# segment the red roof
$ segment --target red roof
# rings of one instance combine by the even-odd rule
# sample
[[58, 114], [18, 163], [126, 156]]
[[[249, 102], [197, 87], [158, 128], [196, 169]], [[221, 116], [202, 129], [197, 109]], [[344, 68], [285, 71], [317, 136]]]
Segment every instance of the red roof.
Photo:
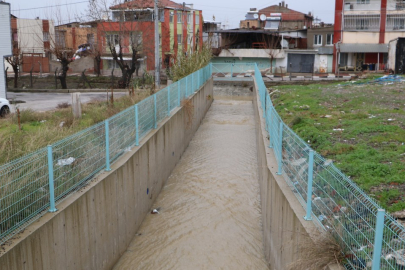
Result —
[[291, 20], [298, 20], [306, 18], [304, 17], [308, 17], [313, 18], [310, 15], [300, 12], [290, 9], [289, 8], [277, 5], [273, 5], [260, 10], [259, 9], [259, 14], [264, 14], [269, 17], [270, 13], [281, 13], [282, 15], [282, 20], [286, 21]]
[[[114, 10], [119, 9], [119, 10], [124, 9], [136, 9], [149, 8], [153, 8], [154, 6], [154, 0], [134, 0], [132, 1], [124, 2], [124, 3], [116, 5], [110, 7], [110, 9]], [[158, 0], [158, 7], [170, 8], [179, 9], [183, 9], [183, 5], [178, 3], [176, 3], [170, 0]], [[186, 10], [189, 10], [189, 7], [185, 7]]]

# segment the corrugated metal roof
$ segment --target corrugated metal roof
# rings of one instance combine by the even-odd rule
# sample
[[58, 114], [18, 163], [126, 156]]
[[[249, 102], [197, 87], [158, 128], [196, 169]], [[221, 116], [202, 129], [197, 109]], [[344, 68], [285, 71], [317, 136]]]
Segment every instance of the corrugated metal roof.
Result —
[[333, 49], [334, 51], [333, 47], [320, 47], [318, 50], [318, 54], [323, 55], [333, 55]]
[[340, 44], [340, 52], [345, 53], [388, 53], [388, 45], [386, 44]]

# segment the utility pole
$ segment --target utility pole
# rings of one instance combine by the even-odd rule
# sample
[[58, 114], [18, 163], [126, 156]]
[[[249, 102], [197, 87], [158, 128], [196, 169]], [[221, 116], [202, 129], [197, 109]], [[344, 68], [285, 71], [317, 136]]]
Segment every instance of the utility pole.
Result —
[[154, 16], [155, 36], [155, 85], [156, 91], [159, 90], [160, 82], [160, 60], [159, 33], [159, 17], [158, 4], [158, 0], [154, 0]]

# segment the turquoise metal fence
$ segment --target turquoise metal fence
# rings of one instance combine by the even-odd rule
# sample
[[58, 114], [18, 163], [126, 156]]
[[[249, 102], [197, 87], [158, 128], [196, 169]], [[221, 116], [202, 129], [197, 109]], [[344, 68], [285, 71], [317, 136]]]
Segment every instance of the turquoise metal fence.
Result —
[[104, 169], [108, 171], [112, 162], [133, 146], [138, 145], [140, 140], [155, 127], [177, 107], [181, 105], [181, 100], [187, 98], [196, 92], [205, 82], [211, 78], [212, 66], [208, 65], [160, 91], [135, 105], [100, 123], [66, 138], [54, 144], [27, 155], [21, 158], [0, 166], [0, 246], [16, 234], [20, 232], [47, 211], [53, 212], [57, 211], [57, 204], [68, 195], [82, 187], [96, 174]]
[[367, 195], [331, 162], [312, 150], [310, 146], [289, 128], [282, 120], [275, 109], [260, 72], [256, 65], [255, 70], [255, 81], [257, 85], [266, 125], [270, 140], [269, 147], [273, 149], [278, 163], [278, 174], [282, 175], [291, 188], [306, 211], [305, 220], [315, 222], [327, 231], [332, 232], [343, 247], [347, 259], [343, 265], [348, 269], [405, 269], [405, 228], [379, 206], [377, 202]]

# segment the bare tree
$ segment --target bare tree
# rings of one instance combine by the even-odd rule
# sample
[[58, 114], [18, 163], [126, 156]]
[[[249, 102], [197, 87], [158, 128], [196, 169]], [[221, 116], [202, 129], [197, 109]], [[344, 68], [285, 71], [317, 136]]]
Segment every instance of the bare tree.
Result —
[[269, 54], [270, 64], [270, 73], [273, 73], [273, 63], [275, 58], [281, 54], [281, 43], [282, 37], [277, 33], [271, 33], [270, 35], [264, 34], [262, 36], [262, 40], [264, 45], [264, 49], [266, 49], [268, 56]]
[[[149, 5], [151, 1], [144, 0], [128, 2], [124, 0], [118, 0], [114, 1], [113, 15], [110, 19], [109, 6], [107, 0], [90, 0], [87, 13], [87, 17], [93, 20], [101, 21], [99, 34], [102, 36], [97, 38], [103, 43], [99, 44], [100, 52], [100, 62], [102, 52], [107, 51], [111, 54], [112, 58], [121, 71], [121, 77], [118, 83], [120, 88], [125, 88], [129, 86], [132, 77], [135, 72], [137, 76], [140, 66], [140, 60], [150, 49], [153, 53], [153, 45], [149, 42], [153, 41], [153, 31], [147, 25], [153, 23], [153, 13], [150, 9]], [[120, 5], [126, 6], [121, 8]]]
[[20, 49], [17, 44], [17, 47], [14, 47], [13, 50], [13, 54], [11, 57], [7, 57], [6, 60], [12, 67], [14, 74], [14, 88], [17, 88], [18, 86], [19, 71], [20, 67], [23, 63], [23, 59], [21, 53], [21, 49]]
[[57, 61], [61, 63], [61, 68], [58, 75], [58, 80], [59, 78], [62, 88], [63, 89], [67, 89], [67, 83], [66, 79], [67, 77], [67, 73], [69, 69], [69, 64], [74, 61], [72, 60], [74, 53], [73, 49], [63, 48], [59, 47], [58, 45], [54, 44], [49, 50], [50, 53], [56, 57]]

